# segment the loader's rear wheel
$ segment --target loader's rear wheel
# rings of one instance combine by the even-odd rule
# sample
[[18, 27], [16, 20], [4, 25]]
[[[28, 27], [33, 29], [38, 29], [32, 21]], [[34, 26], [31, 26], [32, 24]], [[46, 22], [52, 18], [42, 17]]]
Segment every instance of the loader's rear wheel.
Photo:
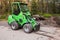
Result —
[[10, 25], [12, 30], [17, 30], [19, 28], [17, 23], [16, 22], [12, 22], [11, 25]]
[[23, 27], [24, 32], [29, 33], [33, 32], [32, 31], [32, 25], [30, 24], [25, 24]]

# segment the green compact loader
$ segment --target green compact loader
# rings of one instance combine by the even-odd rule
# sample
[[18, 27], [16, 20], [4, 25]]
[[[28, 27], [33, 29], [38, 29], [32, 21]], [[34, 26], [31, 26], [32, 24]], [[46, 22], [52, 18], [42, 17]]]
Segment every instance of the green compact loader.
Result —
[[12, 30], [16, 30], [20, 28], [23, 28], [24, 32], [29, 33], [33, 31], [33, 30], [38, 31], [40, 28], [40, 24], [34, 20], [35, 19], [31, 16], [30, 11], [29, 11], [26, 3], [14, 2], [12, 3], [11, 4], [11, 13], [13, 14], [9, 15], [8, 19], [8, 23], [10, 26]]

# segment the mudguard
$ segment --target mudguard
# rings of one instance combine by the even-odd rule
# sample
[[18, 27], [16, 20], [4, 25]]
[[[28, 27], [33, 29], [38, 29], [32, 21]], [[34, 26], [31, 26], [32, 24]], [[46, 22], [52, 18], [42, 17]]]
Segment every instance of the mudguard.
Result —
[[9, 15], [8, 20], [8, 24], [10, 24], [14, 21], [15, 21], [12, 16], [13, 15]]

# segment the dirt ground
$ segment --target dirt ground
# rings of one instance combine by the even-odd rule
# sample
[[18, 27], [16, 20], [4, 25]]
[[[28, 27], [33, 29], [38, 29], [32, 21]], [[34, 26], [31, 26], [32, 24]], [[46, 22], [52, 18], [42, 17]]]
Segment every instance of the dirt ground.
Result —
[[0, 21], [0, 40], [60, 40], [60, 27], [55, 27], [47, 25], [42, 25], [40, 26], [40, 30], [37, 32], [33, 32], [29, 34], [26, 33], [22, 30], [24, 29], [21, 29], [14, 31], [9, 28], [9, 26], [6, 21]]

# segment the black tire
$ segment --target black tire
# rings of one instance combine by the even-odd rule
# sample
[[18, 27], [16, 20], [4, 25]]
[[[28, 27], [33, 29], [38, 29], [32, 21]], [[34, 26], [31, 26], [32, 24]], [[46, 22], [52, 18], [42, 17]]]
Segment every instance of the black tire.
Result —
[[32, 30], [32, 25], [30, 24], [25, 24], [23, 27], [24, 32], [29, 33], [30, 33], [34, 30]]
[[12, 25], [10, 25], [12, 30], [17, 30], [19, 28], [17, 23], [15, 21], [10, 24]]
[[35, 32], [40, 30], [40, 23], [37, 23], [36, 27]]

